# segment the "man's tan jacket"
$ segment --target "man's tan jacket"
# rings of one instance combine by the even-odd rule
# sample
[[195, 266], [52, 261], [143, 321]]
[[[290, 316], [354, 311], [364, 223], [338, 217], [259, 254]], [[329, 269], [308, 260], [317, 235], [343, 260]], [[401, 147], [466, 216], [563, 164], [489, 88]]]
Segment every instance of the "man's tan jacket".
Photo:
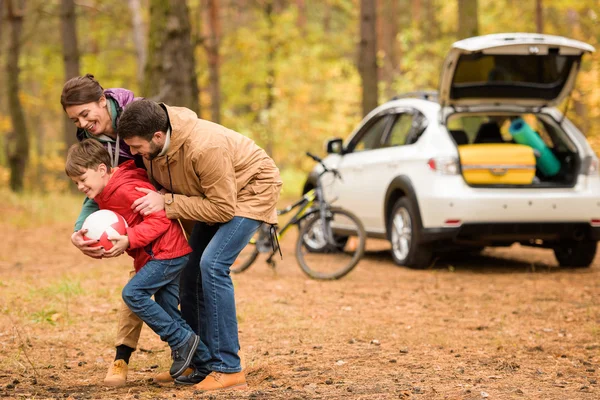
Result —
[[155, 180], [169, 192], [174, 193], [174, 197], [169, 193], [165, 194], [165, 210], [169, 218], [212, 223], [220, 223], [227, 222], [235, 216], [245, 217], [273, 224], [277, 223], [276, 206], [282, 184], [278, 169], [271, 158], [249, 138], [215, 123], [201, 119], [192, 111], [186, 108], [161, 105], [167, 111], [171, 130], [170, 142], [166, 154], [151, 161], [144, 159], [147, 169]]

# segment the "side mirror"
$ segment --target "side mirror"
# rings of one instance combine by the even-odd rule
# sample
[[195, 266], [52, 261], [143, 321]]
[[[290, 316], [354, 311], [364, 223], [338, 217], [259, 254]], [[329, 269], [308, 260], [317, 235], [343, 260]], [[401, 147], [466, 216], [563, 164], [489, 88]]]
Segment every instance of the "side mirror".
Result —
[[343, 140], [340, 138], [333, 138], [335, 139], [331, 139], [326, 142], [326, 152], [329, 154], [343, 154]]

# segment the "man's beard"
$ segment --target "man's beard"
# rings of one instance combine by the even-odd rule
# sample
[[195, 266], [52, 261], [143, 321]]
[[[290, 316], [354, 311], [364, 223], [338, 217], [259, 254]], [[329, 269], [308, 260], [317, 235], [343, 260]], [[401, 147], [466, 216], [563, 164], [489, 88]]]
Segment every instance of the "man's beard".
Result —
[[155, 159], [161, 152], [162, 151], [162, 147], [160, 147], [157, 145], [152, 141], [150, 143], [150, 151], [147, 156], [148, 159], [151, 160]]

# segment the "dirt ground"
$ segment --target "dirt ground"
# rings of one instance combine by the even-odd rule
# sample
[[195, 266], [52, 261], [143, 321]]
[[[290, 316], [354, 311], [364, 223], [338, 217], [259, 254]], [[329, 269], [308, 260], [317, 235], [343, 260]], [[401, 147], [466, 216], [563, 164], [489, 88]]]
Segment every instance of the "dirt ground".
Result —
[[129, 258], [99, 261], [87, 259], [69, 244], [70, 223], [38, 228], [19, 228], [0, 221], [3, 238], [0, 242], [0, 398], [31, 399], [165, 399], [169, 398], [258, 399], [599, 399], [600, 389], [597, 382], [600, 370], [600, 260], [587, 270], [559, 270], [550, 251], [517, 247], [485, 251], [482, 255], [439, 260], [433, 268], [421, 272], [396, 266], [388, 253], [369, 245], [370, 251], [357, 268], [341, 281], [321, 282], [308, 279], [297, 266], [292, 250], [295, 231], [283, 242], [284, 258], [274, 271], [261, 261], [243, 274], [234, 276], [241, 343], [246, 362], [248, 391], [204, 394], [171, 386], [160, 387], [150, 382], [152, 376], [170, 365], [168, 348], [145, 326], [138, 351], [132, 356], [128, 385], [120, 389], [105, 388], [100, 384], [114, 356], [113, 344], [118, 300], [130, 266]]

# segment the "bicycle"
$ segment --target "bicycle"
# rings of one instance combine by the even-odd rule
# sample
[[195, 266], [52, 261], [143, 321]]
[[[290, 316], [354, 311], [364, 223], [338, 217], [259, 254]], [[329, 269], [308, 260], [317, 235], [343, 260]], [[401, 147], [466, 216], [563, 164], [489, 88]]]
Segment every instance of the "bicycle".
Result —
[[279, 242], [289, 230], [292, 225], [298, 225], [299, 233], [295, 248], [295, 256], [303, 272], [313, 279], [324, 280], [333, 280], [341, 278], [350, 272], [358, 263], [364, 254], [366, 235], [364, 228], [360, 220], [352, 213], [341, 208], [332, 206], [324, 197], [321, 181], [321, 177], [327, 173], [332, 173], [335, 179], [341, 179], [340, 173], [335, 169], [327, 167], [319, 157], [308, 152], [305, 154], [321, 165], [323, 169], [318, 175], [316, 187], [305, 194], [299, 200], [285, 208], [277, 211], [278, 216], [287, 214], [298, 207], [298, 210], [276, 235], [272, 235], [271, 226], [266, 224], [262, 225], [246, 247], [240, 254], [231, 267], [231, 273], [240, 273], [248, 269], [257, 260], [259, 253], [271, 253], [265, 262], [273, 268], [277, 265], [273, 258], [279, 249]]

